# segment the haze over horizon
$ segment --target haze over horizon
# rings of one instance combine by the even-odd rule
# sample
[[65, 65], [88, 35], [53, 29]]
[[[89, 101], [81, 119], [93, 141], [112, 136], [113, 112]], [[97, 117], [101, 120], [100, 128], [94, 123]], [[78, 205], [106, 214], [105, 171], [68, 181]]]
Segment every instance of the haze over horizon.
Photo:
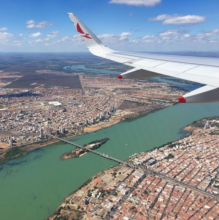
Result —
[[219, 47], [219, 42], [218, 11], [219, 3], [217, 0], [201, 1], [195, 0], [191, 2], [187, 0], [183, 1], [151, 0], [140, 0], [136, 1], [128, 0], [96, 0], [95, 3], [88, 0], [66, 0], [65, 2], [58, 0], [50, 0], [46, 1], [38, 0], [29, 1], [25, 0], [19, 3], [15, 0], [7, 1], [3, 0], [0, 10], [0, 52], [82, 52], [87, 50], [74, 27], [67, 16], [67, 12], [74, 12], [107, 46], [117, 50], [140, 51], [208, 51], [218, 51]]

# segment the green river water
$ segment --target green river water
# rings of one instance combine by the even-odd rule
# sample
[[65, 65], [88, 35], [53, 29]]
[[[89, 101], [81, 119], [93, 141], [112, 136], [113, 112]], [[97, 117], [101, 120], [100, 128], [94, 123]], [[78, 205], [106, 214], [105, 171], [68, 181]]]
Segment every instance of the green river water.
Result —
[[[52, 147], [50, 146], [32, 152], [25, 157], [13, 160], [3, 165], [3, 169], [0, 172], [0, 220], [38, 220], [43, 219], [52, 214], [58, 206], [68, 194], [75, 190], [87, 180], [94, 175], [115, 164], [114, 162], [105, 159], [93, 154], [88, 154], [82, 157], [63, 161], [59, 159], [63, 153], [68, 152], [75, 147], [65, 144], [59, 144]], [[180, 129], [185, 126], [198, 119], [209, 116], [219, 116], [219, 102], [212, 104], [179, 104], [131, 121], [121, 123], [94, 133], [87, 134], [74, 138], [78, 144], [85, 144], [97, 139], [107, 138], [111, 139], [98, 150], [119, 159], [124, 160], [133, 154], [152, 149], [170, 141], [178, 139], [182, 136]]]

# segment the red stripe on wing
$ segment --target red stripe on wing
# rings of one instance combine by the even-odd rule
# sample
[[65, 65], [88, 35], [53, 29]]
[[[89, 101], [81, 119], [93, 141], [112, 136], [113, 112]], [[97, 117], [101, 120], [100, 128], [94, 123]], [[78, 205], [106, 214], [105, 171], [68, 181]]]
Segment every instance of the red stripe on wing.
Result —
[[85, 34], [83, 37], [90, 39], [93, 39], [88, 35], [90, 34]]
[[82, 34], [85, 34], [81, 28], [78, 22], [77, 25], [77, 31]]

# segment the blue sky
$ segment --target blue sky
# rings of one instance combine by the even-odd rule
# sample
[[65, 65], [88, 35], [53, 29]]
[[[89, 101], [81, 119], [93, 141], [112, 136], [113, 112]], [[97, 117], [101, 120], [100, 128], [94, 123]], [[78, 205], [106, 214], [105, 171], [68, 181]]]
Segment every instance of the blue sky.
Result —
[[86, 49], [72, 24], [67, 16], [67, 12], [73, 12], [108, 46], [118, 50], [141, 51], [219, 51], [219, 0], [30, 0], [0, 0], [0, 52], [65, 52], [86, 51]]

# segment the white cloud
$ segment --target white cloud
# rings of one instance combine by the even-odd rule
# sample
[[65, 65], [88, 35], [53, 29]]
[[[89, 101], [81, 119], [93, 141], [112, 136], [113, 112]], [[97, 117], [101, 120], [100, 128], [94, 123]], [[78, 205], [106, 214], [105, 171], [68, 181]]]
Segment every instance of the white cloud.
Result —
[[160, 15], [159, 15], [156, 17], [149, 18], [148, 21], [155, 21], [164, 20], [170, 17], [170, 15], [164, 14]]
[[185, 16], [180, 16], [172, 17], [168, 18], [163, 21], [163, 24], [175, 24], [188, 25], [200, 23], [204, 22], [206, 19], [205, 17], [201, 16], [192, 15], [189, 15]]
[[147, 35], [145, 36], [140, 40], [144, 43], [153, 43], [158, 42], [159, 39], [158, 36], [151, 35]]
[[0, 27], [0, 31], [7, 31], [9, 29], [6, 27], [2, 27], [1, 29]]
[[62, 43], [63, 42], [72, 41], [80, 41], [81, 43], [81, 39], [80, 35], [76, 35], [72, 36], [65, 36], [61, 38]]
[[5, 40], [9, 38], [13, 37], [13, 34], [6, 32], [0, 32], [0, 40]]
[[219, 34], [219, 29], [215, 29], [209, 32], [204, 32], [203, 35], [208, 36], [206, 37], [217, 35]]
[[27, 22], [27, 26], [26, 27], [30, 29], [44, 29], [52, 25], [53, 24], [47, 21], [39, 22], [35, 22], [34, 20], [30, 20], [28, 21]]
[[113, 4], [123, 4], [130, 5], [141, 6], [139, 5], [146, 6], [154, 6], [162, 1], [160, 0], [112, 0], [108, 3]]
[[159, 33], [160, 36], [173, 36], [176, 35], [174, 36], [179, 35], [183, 33], [188, 32], [184, 30], [174, 29], [168, 29], [170, 30], [166, 30], [164, 31]]
[[167, 24], [180, 25], [191, 25], [205, 22], [206, 18], [207, 17], [195, 15], [188, 15], [184, 16], [178, 15], [173, 15], [161, 14], [163, 15], [159, 15], [156, 17], [149, 18], [148, 21], [163, 21], [162, 24], [167, 25]]
[[219, 34], [219, 29], [215, 29], [210, 32], [213, 34]]
[[20, 37], [24, 35], [22, 34], [21, 32], [19, 35]]
[[30, 34], [29, 33], [28, 37], [35, 37], [33, 38], [41, 36], [41, 32], [38, 32]]
[[120, 36], [120, 40], [124, 40], [128, 39], [129, 36], [132, 36], [132, 34], [127, 32], [123, 32]]
[[14, 40], [12, 43], [12, 45], [17, 46], [22, 46], [23, 44], [23, 42], [19, 40]]
[[148, 39], [152, 37], [149, 35], [147, 35], [142, 38], [144, 41], [144, 39]]
[[0, 44], [7, 45], [10, 41], [10, 40], [14, 35], [10, 33], [6, 32], [0, 32]]
[[196, 38], [202, 39], [206, 39], [219, 35], [219, 29], [215, 29], [211, 31], [205, 31], [201, 33], [196, 35], [198, 37]]
[[57, 37], [57, 34], [60, 32], [58, 31], [54, 31], [52, 32], [45, 37], [47, 37], [46, 40], [50, 40], [49, 39]]
[[122, 32], [122, 33], [118, 35], [114, 34], [105, 34], [97, 36], [105, 43], [108, 44], [120, 44], [125, 43], [126, 45], [127, 41], [130, 42], [129, 37], [133, 35], [132, 34], [128, 32]]
[[183, 37], [186, 38], [190, 37], [190, 34], [184, 34]]

